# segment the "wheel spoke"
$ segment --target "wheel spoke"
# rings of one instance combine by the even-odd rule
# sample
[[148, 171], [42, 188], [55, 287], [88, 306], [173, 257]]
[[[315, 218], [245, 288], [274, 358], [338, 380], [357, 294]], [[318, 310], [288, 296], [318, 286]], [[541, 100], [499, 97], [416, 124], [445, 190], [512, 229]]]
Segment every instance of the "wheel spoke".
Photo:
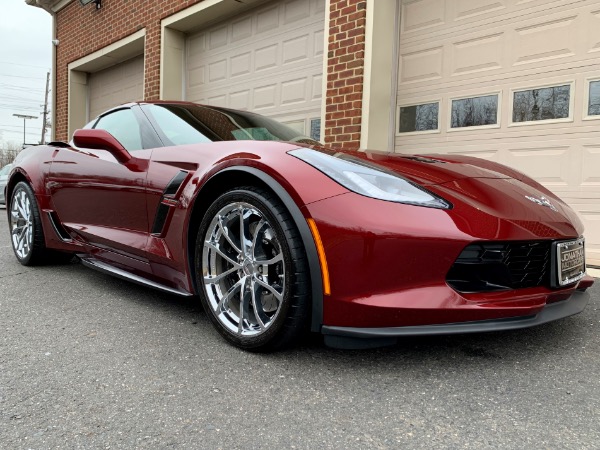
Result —
[[256, 285], [254, 280], [251, 280], [251, 299], [254, 312], [259, 326], [260, 326], [261, 330], [265, 328], [265, 323], [269, 320], [264, 311], [262, 303], [257, 301], [256, 296]]
[[244, 277], [241, 279], [232, 286], [231, 286], [227, 292], [220, 300], [216, 308], [216, 312], [223, 311], [223, 309], [226, 305], [226, 303], [228, 307], [228, 303], [232, 295], [244, 284], [246, 277]]
[[27, 228], [26, 226], [23, 226], [21, 230], [19, 232], [19, 239], [21, 240], [26, 236]]
[[27, 215], [24, 210], [22, 204], [18, 203], [16, 205], [20, 215], [20, 218], [27, 219]]
[[253, 237], [251, 250], [252, 258], [256, 258], [255, 252], [257, 239], [258, 239], [259, 232], [262, 227], [267, 223], [264, 219], [261, 219], [257, 225], [255, 229], [254, 235]]
[[247, 252], [245, 240], [244, 223], [244, 210], [243, 206], [240, 206], [239, 214], [240, 216], [240, 224], [239, 222], [240, 228], [240, 244], [243, 256], [246, 256]]
[[218, 247], [216, 245], [209, 241], [205, 241], [205, 247], [215, 251], [216, 252], [224, 259], [235, 267], [236, 269], [241, 267], [237, 262], [233, 260], [228, 256]]
[[31, 212], [31, 204], [28, 198], [26, 196], [25, 198], [25, 202], [24, 209], [26, 214], [25, 218], [26, 220], [30, 220]]
[[247, 309], [248, 302], [247, 300], [248, 296], [245, 290], [246, 282], [248, 277], [244, 277], [244, 282], [242, 285], [240, 293], [239, 317], [238, 326], [238, 334], [242, 334], [244, 330], [244, 321], [245, 313]]
[[270, 291], [277, 299], [281, 302], [281, 301], [283, 297], [281, 293], [280, 293], [273, 287], [259, 278], [255, 278], [255, 282], [259, 285]]
[[207, 284], [214, 284], [220, 281], [227, 276], [236, 271], [240, 268], [234, 267], [216, 276], [210, 276], [204, 277], [204, 283]]
[[268, 260], [256, 260], [256, 262], [267, 266], [278, 263], [283, 261], [283, 253], [281, 252], [274, 257]]
[[16, 226], [12, 229], [11, 233], [14, 235], [15, 235], [22, 232], [23, 228], [25, 228], [25, 225], [20, 225], [22, 226]]
[[243, 254], [241, 249], [235, 244], [229, 235], [229, 229], [223, 226], [222, 221], [223, 217], [219, 216], [217, 223], [222, 235], [236, 252], [239, 254]]
[[23, 252], [24, 250], [24, 240], [22, 235], [20, 235], [17, 237], [18, 243], [18, 248], [17, 246], [18, 251]]

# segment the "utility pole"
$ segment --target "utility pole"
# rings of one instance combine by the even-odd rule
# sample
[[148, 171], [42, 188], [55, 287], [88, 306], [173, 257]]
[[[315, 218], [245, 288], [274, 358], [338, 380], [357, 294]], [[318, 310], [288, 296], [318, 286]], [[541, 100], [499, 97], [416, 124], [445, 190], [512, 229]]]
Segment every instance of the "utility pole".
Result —
[[41, 139], [41, 144], [44, 145], [45, 143], [45, 137], [47, 125], [48, 105], [49, 84], [50, 78], [50, 72], [47, 72], [46, 86], [45, 93], [45, 101], [43, 107], [44, 107], [43, 114], [43, 124], [41, 134], [42, 132]]
[[23, 120], [24, 125], [23, 132], [23, 148], [25, 147], [26, 139], [26, 120], [29, 119], [36, 119], [37, 117], [35, 116], [18, 114], [14, 114], [12, 115], [18, 118], [22, 118]]

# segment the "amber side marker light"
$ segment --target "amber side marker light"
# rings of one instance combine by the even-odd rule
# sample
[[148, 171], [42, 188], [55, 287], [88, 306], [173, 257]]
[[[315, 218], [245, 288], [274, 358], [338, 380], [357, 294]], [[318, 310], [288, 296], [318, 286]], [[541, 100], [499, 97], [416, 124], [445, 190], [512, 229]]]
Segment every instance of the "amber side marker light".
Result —
[[324, 295], [331, 295], [330, 281], [328, 267], [324, 249], [320, 235], [318, 229], [314, 220], [308, 217], [307, 221], [315, 242], [320, 263], [321, 267], [323, 285]]

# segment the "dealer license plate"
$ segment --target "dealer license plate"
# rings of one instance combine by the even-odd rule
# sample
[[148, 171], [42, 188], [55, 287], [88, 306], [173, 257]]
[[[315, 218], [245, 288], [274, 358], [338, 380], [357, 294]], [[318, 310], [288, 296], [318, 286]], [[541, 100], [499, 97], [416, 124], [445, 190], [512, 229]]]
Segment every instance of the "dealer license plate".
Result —
[[585, 258], [584, 239], [581, 238], [573, 241], [561, 242], [557, 244], [557, 261], [558, 265], [557, 270], [560, 286], [568, 285], [577, 281], [584, 277], [585, 273]]

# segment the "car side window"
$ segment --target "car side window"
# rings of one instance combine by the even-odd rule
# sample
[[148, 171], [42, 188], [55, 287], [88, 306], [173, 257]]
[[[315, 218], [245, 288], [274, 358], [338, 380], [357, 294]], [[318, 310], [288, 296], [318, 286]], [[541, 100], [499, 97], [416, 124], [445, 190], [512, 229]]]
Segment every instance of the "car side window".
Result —
[[107, 131], [117, 139], [127, 151], [134, 151], [143, 149], [140, 127], [134, 113], [130, 108], [115, 111], [100, 118], [93, 129], [101, 129]]
[[183, 108], [179, 108], [168, 105], [147, 105], [144, 109], [145, 112], [150, 114], [164, 135], [168, 140], [167, 145], [181, 145], [203, 143], [211, 142], [211, 140], [200, 131], [198, 124], [193, 116], [190, 116], [187, 110]]

